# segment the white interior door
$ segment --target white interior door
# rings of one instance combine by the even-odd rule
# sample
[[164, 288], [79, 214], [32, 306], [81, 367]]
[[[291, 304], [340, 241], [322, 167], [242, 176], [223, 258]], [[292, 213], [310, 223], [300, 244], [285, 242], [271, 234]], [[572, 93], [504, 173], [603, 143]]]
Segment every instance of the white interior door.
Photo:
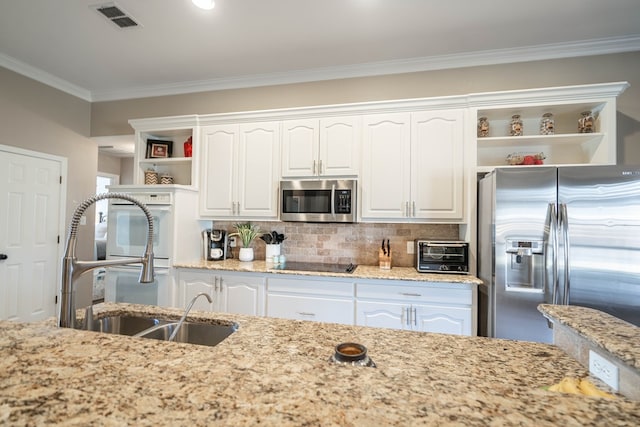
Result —
[[0, 320], [9, 320], [25, 322], [39, 321], [54, 316], [56, 312], [55, 298], [57, 294], [60, 274], [60, 246], [58, 242], [61, 226], [61, 208], [64, 198], [61, 176], [66, 173], [66, 163], [65, 159], [0, 145], [0, 253], [6, 255], [6, 259], [0, 260]]

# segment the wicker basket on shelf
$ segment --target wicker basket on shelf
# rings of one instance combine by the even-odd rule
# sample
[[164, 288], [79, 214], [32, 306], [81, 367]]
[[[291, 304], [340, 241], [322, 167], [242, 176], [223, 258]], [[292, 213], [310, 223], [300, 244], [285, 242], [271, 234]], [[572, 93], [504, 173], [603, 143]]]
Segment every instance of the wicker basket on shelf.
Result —
[[158, 184], [158, 173], [152, 170], [148, 170], [144, 172], [144, 181], [145, 185], [153, 185]]

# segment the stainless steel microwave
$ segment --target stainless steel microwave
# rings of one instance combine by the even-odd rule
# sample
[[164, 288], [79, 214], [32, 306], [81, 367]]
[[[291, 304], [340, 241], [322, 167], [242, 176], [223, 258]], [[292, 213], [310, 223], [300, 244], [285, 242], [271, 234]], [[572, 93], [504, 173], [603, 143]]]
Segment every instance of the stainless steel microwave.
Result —
[[280, 220], [285, 221], [315, 222], [352, 223], [357, 222], [357, 180], [282, 180], [280, 184]]

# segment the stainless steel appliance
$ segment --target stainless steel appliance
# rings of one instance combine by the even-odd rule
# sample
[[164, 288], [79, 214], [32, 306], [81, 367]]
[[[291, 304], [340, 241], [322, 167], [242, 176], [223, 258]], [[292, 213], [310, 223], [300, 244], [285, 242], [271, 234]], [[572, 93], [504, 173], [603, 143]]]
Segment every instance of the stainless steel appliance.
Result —
[[416, 268], [418, 272], [446, 273], [463, 274], [468, 274], [468, 243], [461, 241], [439, 241], [420, 239], [415, 240]]
[[215, 229], [207, 229], [202, 232], [203, 254], [203, 258], [206, 260], [223, 260], [227, 259], [228, 249], [228, 235], [225, 230]]
[[478, 199], [478, 266], [479, 276], [487, 286], [488, 305], [487, 336], [551, 343], [552, 333], [545, 318], [536, 310], [539, 303], [571, 304], [595, 308], [640, 326], [640, 212], [640, 167], [613, 166], [537, 167], [527, 168], [498, 168], [480, 181]]
[[295, 181], [280, 181], [280, 220], [285, 221], [353, 223], [357, 221], [357, 180], [297, 180]]

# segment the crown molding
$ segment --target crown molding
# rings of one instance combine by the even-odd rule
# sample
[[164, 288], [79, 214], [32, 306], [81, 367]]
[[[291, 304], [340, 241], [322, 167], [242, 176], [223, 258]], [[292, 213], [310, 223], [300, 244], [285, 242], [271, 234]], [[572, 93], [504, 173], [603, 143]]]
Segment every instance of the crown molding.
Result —
[[29, 65], [4, 54], [0, 53], [0, 66], [59, 90], [89, 102], [92, 102], [92, 96], [90, 91], [55, 76], [38, 68]]
[[97, 102], [173, 95], [220, 90], [299, 83], [339, 79], [385, 75], [512, 63], [640, 51], [640, 34], [624, 37], [606, 38], [505, 49], [500, 49], [390, 61], [384, 61], [336, 67], [331, 67], [285, 72], [186, 82], [172, 84], [134, 87], [108, 91], [98, 91], [92, 92], [0, 53], [0, 65], [19, 73], [88, 101]]

